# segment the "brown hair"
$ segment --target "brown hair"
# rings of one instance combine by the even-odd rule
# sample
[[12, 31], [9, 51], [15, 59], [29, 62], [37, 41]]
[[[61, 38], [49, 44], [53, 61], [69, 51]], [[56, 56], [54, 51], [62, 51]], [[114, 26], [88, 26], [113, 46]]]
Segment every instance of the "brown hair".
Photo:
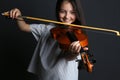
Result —
[[61, 5], [64, 1], [67, 1], [71, 3], [76, 12], [76, 16], [77, 18], [75, 22], [73, 24], [85, 25], [85, 20], [83, 12], [81, 5], [81, 4], [80, 0], [57, 0], [56, 7], [56, 16], [58, 21], [60, 21], [59, 18], [59, 13]]

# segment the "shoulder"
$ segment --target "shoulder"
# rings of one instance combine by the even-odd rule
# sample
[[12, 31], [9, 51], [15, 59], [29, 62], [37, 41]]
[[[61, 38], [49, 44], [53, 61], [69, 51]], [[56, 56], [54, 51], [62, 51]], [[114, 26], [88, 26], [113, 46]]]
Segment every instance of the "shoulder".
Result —
[[55, 25], [55, 24], [50, 23], [48, 24], [30, 24], [31, 29], [32, 28], [39, 29], [50, 29], [56, 26]]

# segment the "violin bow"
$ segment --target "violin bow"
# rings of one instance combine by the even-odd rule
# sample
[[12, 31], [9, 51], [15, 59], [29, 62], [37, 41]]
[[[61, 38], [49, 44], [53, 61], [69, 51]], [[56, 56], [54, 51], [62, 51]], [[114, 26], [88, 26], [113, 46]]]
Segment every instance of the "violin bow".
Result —
[[[53, 20], [51, 20], [40, 18], [33, 17], [27, 16], [20, 16], [17, 18], [23, 18], [27, 19], [40, 21], [53, 23], [57, 24], [61, 24], [75, 27], [80, 28], [90, 29], [93, 30], [102, 31], [114, 33], [118, 36], [120, 36], [120, 32], [116, 30], [103, 28], [94, 27], [88, 26], [78, 25], [74, 24], [70, 24], [66, 23]], [[1, 14], [4, 16], [8, 16], [9, 18], [9, 12], [5, 12]]]

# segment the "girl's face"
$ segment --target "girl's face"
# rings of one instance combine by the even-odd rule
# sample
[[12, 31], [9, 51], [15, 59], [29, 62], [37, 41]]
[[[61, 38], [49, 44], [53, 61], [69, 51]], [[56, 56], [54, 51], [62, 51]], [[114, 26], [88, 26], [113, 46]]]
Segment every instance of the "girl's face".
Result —
[[74, 9], [73, 8], [72, 4], [70, 2], [66, 1], [64, 1], [61, 5], [59, 13], [59, 18], [61, 22], [64, 22], [69, 24], [73, 23], [76, 19], [76, 13]]

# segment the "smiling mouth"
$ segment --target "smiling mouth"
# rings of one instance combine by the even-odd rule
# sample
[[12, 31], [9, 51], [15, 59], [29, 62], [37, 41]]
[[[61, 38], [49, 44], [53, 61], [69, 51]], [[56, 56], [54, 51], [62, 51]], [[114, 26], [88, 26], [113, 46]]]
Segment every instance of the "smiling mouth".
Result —
[[69, 20], [64, 20], [64, 22], [68, 23], [72, 21]]

